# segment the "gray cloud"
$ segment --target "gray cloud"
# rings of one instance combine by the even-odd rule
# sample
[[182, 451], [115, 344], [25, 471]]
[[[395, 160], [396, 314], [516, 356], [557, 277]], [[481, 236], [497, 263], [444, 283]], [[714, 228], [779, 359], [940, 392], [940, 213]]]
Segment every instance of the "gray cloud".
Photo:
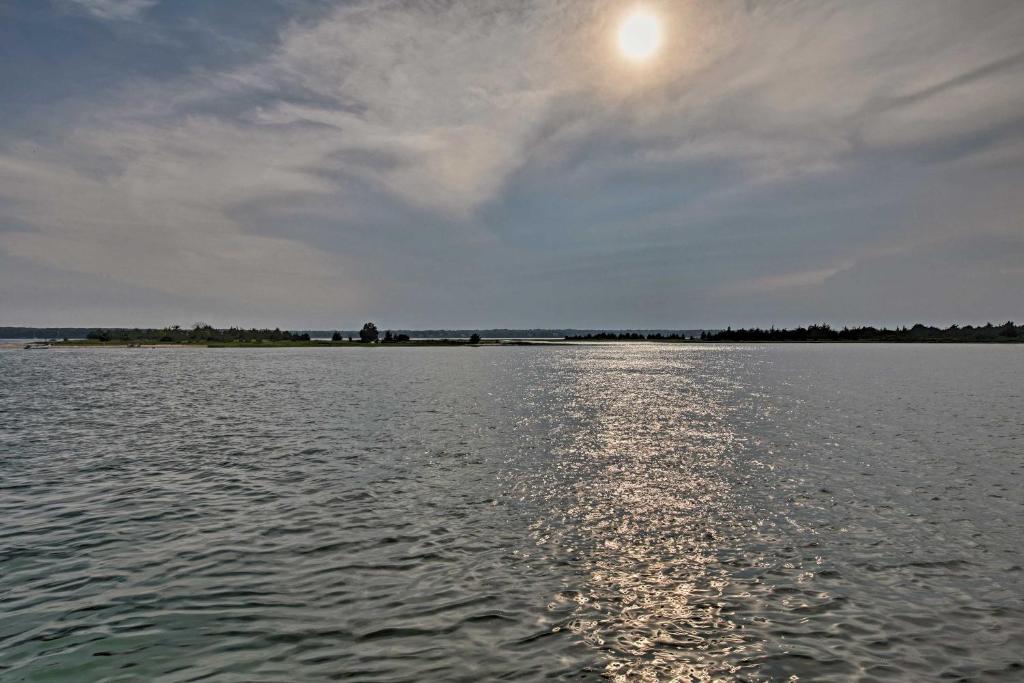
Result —
[[[946, 265], [958, 287], [918, 285], [936, 278], [923, 264], [937, 249], [951, 259], [968, 245], [999, 244], [1002, 256], [1021, 258], [1024, 206], [1017, 191], [1024, 172], [1023, 6], [1008, 2], [786, 2], [648, 3], [664, 17], [670, 41], [657, 63], [640, 70], [616, 58], [609, 39], [622, 8], [618, 2], [354, 2], [284, 22], [256, 58], [147, 77], [132, 74], [94, 95], [61, 102], [40, 133], [26, 138], [24, 121], [0, 130], [0, 249], [18, 269], [0, 273], [0, 285], [20, 294], [0, 299], [0, 315], [15, 322], [53, 322], [53, 295], [35, 297], [25, 282], [101, 278], [107, 289], [138, 288], [156, 303], [150, 314], [100, 303], [75, 309], [78, 323], [100, 314], [146, 325], [185, 307], [215, 320], [217, 310], [243, 311], [255, 322], [328, 326], [383, 315], [397, 325], [705, 325], [950, 317], [991, 314], [1015, 304], [1002, 293], [1024, 286], [1020, 271], [978, 256]], [[145, 20], [148, 2], [94, 2], [107, 16]], [[901, 297], [878, 297], [879, 281], [901, 288]]]
[[78, 8], [98, 18], [108, 20], [129, 20], [138, 18], [144, 11], [151, 8], [157, 4], [159, 0], [62, 0], [67, 4]]

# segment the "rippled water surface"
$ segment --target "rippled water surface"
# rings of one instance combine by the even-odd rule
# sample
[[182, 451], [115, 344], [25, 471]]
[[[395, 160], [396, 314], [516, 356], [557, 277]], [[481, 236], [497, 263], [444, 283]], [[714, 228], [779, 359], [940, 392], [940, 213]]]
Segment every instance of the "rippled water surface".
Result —
[[614, 344], [603, 346], [500, 348], [69, 350], [0, 352], [0, 675], [2, 681], [602, 680], [1024, 680], [1024, 347], [839, 345], [705, 346]]

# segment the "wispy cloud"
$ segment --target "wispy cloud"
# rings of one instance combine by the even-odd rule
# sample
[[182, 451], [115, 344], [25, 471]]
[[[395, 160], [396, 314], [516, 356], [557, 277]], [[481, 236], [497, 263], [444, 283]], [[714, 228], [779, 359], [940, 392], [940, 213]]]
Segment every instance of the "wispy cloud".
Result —
[[98, 18], [106, 20], [129, 20], [138, 18], [143, 12], [158, 4], [159, 0], [59, 0], [69, 5], [76, 7]]
[[[971, 235], [1000, 235], [1020, 228], [1022, 159], [1011, 152], [1024, 138], [1024, 62], [1017, 42], [1024, 28], [1024, 8], [1014, 3], [867, 2], [845, 5], [811, 2], [650, 3], [666, 20], [670, 42], [656, 66], [641, 72], [617, 59], [608, 42], [622, 5], [614, 2], [354, 2], [283, 24], [275, 40], [243, 62], [123, 80], [92, 98], [78, 98], [54, 116], [60, 135], [0, 144], [0, 214], [15, 228], [0, 232], [0, 249], [13, 258], [187, 297], [218, 291], [226, 301], [245, 296], [271, 273], [285, 291], [339, 313], [381, 306], [398, 311], [443, 310], [454, 297], [469, 312], [490, 296], [491, 324], [508, 315], [537, 316], [527, 322], [600, 322], [568, 318], [584, 293], [605, 285], [577, 276], [581, 269], [611, 275], [646, 269], [670, 301], [675, 289], [709, 292], [670, 314], [699, 324], [729, 305], [742, 315], [751, 291], [774, 291], [781, 302], [793, 288], [821, 286], [865, 255]], [[77, 0], [83, 9], [107, 19], [138, 19], [153, 1]], [[613, 310], [608, 316], [638, 316], [622, 323], [664, 320], [666, 312], [654, 305]], [[517, 297], [535, 298], [534, 314], [509, 299], [510, 286], [523, 271], [539, 274]], [[485, 272], [489, 283], [471, 294], [462, 285]], [[636, 296], [647, 285], [625, 285]]]
[[771, 291], [796, 289], [819, 286], [832, 277], [852, 267], [855, 262], [851, 261], [838, 265], [822, 268], [792, 272], [761, 277], [728, 285], [723, 290], [723, 294], [740, 294], [759, 293]]

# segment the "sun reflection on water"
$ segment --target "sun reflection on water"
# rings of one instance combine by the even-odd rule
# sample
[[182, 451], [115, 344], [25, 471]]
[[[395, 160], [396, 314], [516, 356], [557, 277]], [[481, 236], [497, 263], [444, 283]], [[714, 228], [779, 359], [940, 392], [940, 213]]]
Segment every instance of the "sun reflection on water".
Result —
[[574, 428], [554, 435], [551, 451], [561, 473], [546, 484], [543, 494], [560, 507], [534, 525], [534, 539], [542, 545], [554, 544], [577, 559], [583, 577], [582, 586], [556, 595], [548, 609], [562, 609], [568, 601], [576, 603], [573, 617], [565, 627], [604, 656], [604, 674], [614, 680], [710, 680], [737, 671], [734, 661], [758, 648], [758, 641], [747, 638], [723, 607], [723, 596], [735, 589], [719, 565], [724, 533], [737, 521], [741, 504], [735, 499], [727, 473], [734, 468], [733, 452], [742, 445], [728, 426], [724, 396], [731, 388], [724, 382], [692, 381], [705, 359], [701, 354], [656, 354], [645, 348], [624, 354], [622, 350], [578, 357], [566, 374], [575, 381], [563, 384], [559, 398]]

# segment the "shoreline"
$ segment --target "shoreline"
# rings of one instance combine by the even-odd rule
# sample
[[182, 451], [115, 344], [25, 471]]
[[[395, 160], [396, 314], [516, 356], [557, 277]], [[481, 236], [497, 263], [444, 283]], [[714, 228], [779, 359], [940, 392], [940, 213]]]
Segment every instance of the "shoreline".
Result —
[[55, 349], [184, 349], [237, 348], [260, 349], [293, 348], [377, 348], [440, 347], [445, 348], [464, 347], [583, 346], [593, 346], [627, 344], [657, 344], [707, 346], [732, 345], [779, 345], [800, 344], [823, 345], [827, 344], [852, 345], [890, 344], [899, 345], [1013, 345], [1024, 344], [1024, 339], [983, 340], [824, 340], [720, 341], [694, 340], [503, 340], [494, 339], [472, 343], [461, 340], [416, 340], [407, 342], [391, 343], [334, 342], [325, 340], [265, 342], [225, 342], [193, 343], [147, 342], [133, 343], [78, 340], [42, 342], [37, 340], [24, 342], [12, 341], [0, 342], [0, 350], [28, 350], [28, 346], [38, 347], [30, 350]]

